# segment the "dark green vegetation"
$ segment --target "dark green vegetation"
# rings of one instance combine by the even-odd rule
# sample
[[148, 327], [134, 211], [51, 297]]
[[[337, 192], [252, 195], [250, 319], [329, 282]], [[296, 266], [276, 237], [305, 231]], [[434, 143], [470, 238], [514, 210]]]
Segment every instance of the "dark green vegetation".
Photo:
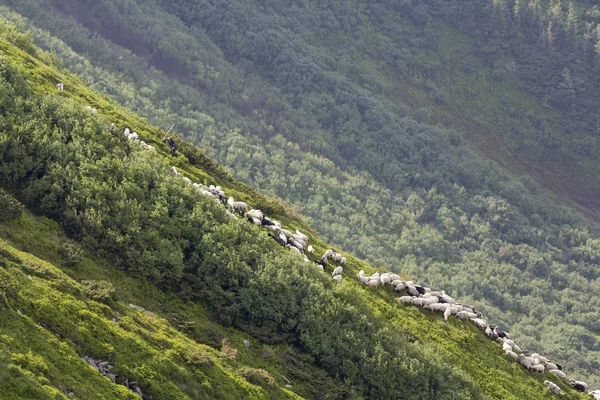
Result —
[[[580, 217], [550, 201], [537, 184], [552, 190], [555, 197], [594, 217], [598, 195], [597, 90], [596, 8], [585, 3], [511, 2], [493, 1], [417, 3], [411, 1], [297, 2], [288, 7], [276, 2], [70, 0], [20, 1], [6, 1], [29, 21], [5, 9], [4, 16], [31, 30], [39, 44], [60, 54], [65, 66], [161, 127], [171, 126], [233, 172], [236, 177], [268, 193], [277, 194], [298, 208], [327, 239], [376, 265], [395, 269], [481, 307], [492, 321], [512, 331], [522, 345], [563, 362], [572, 374], [599, 386], [600, 349], [599, 238]], [[515, 173], [531, 175], [514, 179], [467, 147], [467, 142]]]
[[[0, 67], [0, 180], [5, 188], [1, 195], [16, 211], [0, 224], [0, 345], [0, 395], [13, 399], [84, 397], [136, 398], [131, 393], [89, 368], [80, 357], [87, 355], [112, 362], [119, 383], [135, 379], [152, 398], [285, 398], [299, 396], [310, 398], [404, 398], [408, 399], [507, 398], [523, 399], [554, 398], [540, 383], [549, 375], [533, 375], [505, 358], [498, 344], [489, 340], [473, 326], [454, 319], [445, 324], [439, 315], [397, 305], [390, 290], [370, 291], [351, 278], [359, 269], [373, 270], [366, 264], [350, 256], [343, 283], [334, 287], [329, 277], [274, 243], [261, 228], [226, 214], [222, 207], [168, 172], [171, 161], [189, 178], [222, 185], [229, 194], [265, 208], [288, 227], [309, 230], [287, 207], [238, 183], [194, 149], [181, 142], [182, 155], [173, 160], [157, 140], [164, 133], [84, 86], [78, 79], [51, 65], [53, 57], [30, 46], [29, 37], [1, 24]], [[147, 151], [107, 130], [110, 122], [133, 127], [145, 141], [157, 145], [157, 151]], [[322, 253], [327, 245], [311, 234], [317, 253]], [[36, 213], [22, 212], [15, 197]], [[291, 390], [282, 389], [286, 377], [295, 383]], [[65, 92], [54, 92], [57, 81], [66, 84]], [[99, 109], [97, 117], [86, 111], [85, 104]], [[149, 312], [138, 311], [128, 303], [145, 307]], [[245, 337], [252, 342], [248, 350], [241, 343]], [[571, 390], [565, 398], [579, 398]]]

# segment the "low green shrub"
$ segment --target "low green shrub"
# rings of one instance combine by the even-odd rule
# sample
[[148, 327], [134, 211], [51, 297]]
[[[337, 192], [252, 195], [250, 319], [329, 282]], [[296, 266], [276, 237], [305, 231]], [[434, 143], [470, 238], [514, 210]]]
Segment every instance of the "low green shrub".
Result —
[[268, 385], [272, 385], [275, 383], [275, 379], [266, 371], [262, 369], [258, 369], [244, 366], [237, 371], [241, 376], [249, 382], [261, 386]]
[[83, 258], [83, 248], [79, 245], [75, 243], [71, 242], [64, 242], [61, 249], [62, 260], [64, 265], [69, 266], [73, 266], [79, 263]]
[[24, 208], [24, 205], [8, 193], [2, 189], [0, 189], [0, 221], [8, 221], [20, 217]]
[[84, 292], [87, 297], [96, 301], [106, 303], [116, 298], [115, 294], [115, 290], [114, 286], [110, 282], [102, 280], [85, 280], [80, 283], [84, 286]]

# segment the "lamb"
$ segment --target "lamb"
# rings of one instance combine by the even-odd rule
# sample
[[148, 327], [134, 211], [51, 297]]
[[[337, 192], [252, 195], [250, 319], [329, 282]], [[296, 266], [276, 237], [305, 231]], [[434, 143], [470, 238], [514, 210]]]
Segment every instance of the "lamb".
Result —
[[562, 395], [563, 393], [559, 386], [550, 381], [546, 380], [545, 380], [543, 384], [551, 391], [556, 395]]
[[396, 282], [394, 286], [394, 290], [397, 292], [399, 292], [407, 288], [405, 282], [401, 281], [395, 281], [391, 283], [394, 284], [394, 282]]
[[581, 381], [577, 381], [571, 378], [570, 383], [574, 388], [576, 390], [580, 392], [584, 392], [588, 390], [588, 386], [587, 383]]
[[337, 282], [335, 283], [340, 283], [342, 280], [342, 275], [336, 275], [331, 278], [335, 281]]
[[180, 174], [174, 166], [172, 166], [170, 170], [172, 174], [176, 177], [180, 177]]
[[56, 86], [57, 90], [59, 91], [63, 91], [64, 89], [64, 84], [62, 83], [58, 83]]
[[340, 259], [339, 263], [341, 264], [339, 265], [345, 265], [347, 261], [347, 258], [343, 256]]
[[307, 249], [307, 252], [312, 254], [316, 251], [315, 250], [312, 245], [309, 245]]
[[339, 266], [337, 267], [336, 267], [332, 273], [332, 276], [341, 275], [343, 271], [343, 267]]
[[556, 369], [552, 369], [548, 371], [561, 379], [566, 380], [567, 376], [563, 371]]

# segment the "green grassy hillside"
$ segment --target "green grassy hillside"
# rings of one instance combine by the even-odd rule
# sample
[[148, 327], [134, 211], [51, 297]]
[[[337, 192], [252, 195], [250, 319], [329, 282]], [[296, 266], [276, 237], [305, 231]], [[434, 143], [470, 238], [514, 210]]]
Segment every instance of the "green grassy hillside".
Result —
[[[563, 362], [574, 377], [598, 384], [600, 299], [597, 295], [600, 253], [598, 231], [591, 223], [556, 203], [566, 195], [593, 202], [597, 150], [593, 115], [579, 116], [584, 99], [593, 100], [594, 90], [584, 90], [577, 107], [560, 108], [563, 63], [578, 59], [561, 56], [553, 60], [539, 48], [535, 31], [520, 41], [518, 32], [540, 25], [487, 24], [492, 16], [512, 19], [507, 10], [495, 15], [490, 2], [438, 2], [435, 7], [413, 2], [379, 2], [300, 1], [292, 7], [263, 2], [123, 0], [84, 1], [58, 0], [6, 1], [0, 16], [32, 31], [28, 40], [59, 54], [62, 63], [97, 91], [104, 92], [160, 127], [174, 129], [240, 180], [289, 202], [329, 242], [370, 262], [439, 287], [483, 309], [493, 323], [509, 329], [523, 346]], [[254, 203], [268, 212], [281, 210], [281, 203], [267, 200]], [[582, 17], [595, 19], [593, 8], [581, 8]], [[105, 114], [113, 118], [109, 107], [99, 104]], [[559, 190], [549, 194], [538, 184]], [[493, 2], [493, 6], [506, 7], [508, 2]], [[235, 195], [247, 200], [242, 188]], [[203, 179], [202, 172], [187, 172]], [[561, 52], [575, 47], [560, 45]]]
[[[541, 382], [549, 378], [562, 386], [568, 399], [581, 397], [549, 374], [536, 375], [507, 360], [500, 347], [472, 325], [453, 319], [445, 323], [439, 314], [397, 305], [390, 287], [371, 291], [352, 278], [361, 268], [372, 273], [373, 267], [349, 255], [342, 284], [334, 285], [328, 275], [334, 265], [328, 264], [324, 275], [268, 238], [263, 229], [226, 214], [222, 206], [199, 195], [188, 185], [168, 172], [172, 165], [194, 181], [219, 184], [231, 195], [265, 211], [289, 228], [307, 232], [318, 255], [329, 247], [295, 213], [279, 201], [261, 195], [231, 177], [193, 147], [180, 141], [181, 156], [171, 158], [159, 140], [164, 133], [104, 96], [89, 89], [81, 80], [51, 64], [52, 57], [34, 48], [26, 37], [4, 25], [0, 51], [1, 167], [2, 186], [27, 205], [28, 211], [0, 224], [0, 270], [2, 294], [0, 396], [4, 398], [136, 398], [122, 383], [136, 381], [145, 394], [155, 399], [186, 398], [426, 398], [553, 399]], [[108, 132], [110, 122], [137, 130], [143, 140], [155, 146], [157, 152], [147, 151]], [[84, 355], [112, 363], [116, 384], [84, 363]], [[98, 116], [91, 115], [83, 106], [98, 108]], [[65, 83], [65, 91], [55, 92], [57, 82]], [[288, 378], [293, 386], [285, 388]]]

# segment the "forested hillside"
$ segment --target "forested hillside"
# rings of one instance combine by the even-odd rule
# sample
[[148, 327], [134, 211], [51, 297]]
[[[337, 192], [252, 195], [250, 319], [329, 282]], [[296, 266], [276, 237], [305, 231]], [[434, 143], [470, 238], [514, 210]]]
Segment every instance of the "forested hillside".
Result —
[[[56, 68], [56, 56], [36, 50], [29, 36], [19, 33], [13, 25], [0, 24], [0, 183], [0, 313], [0, 398], [21, 399], [112, 398], [176, 399], [219, 398], [286, 398], [527, 399], [554, 398], [541, 382], [547, 378], [559, 384], [568, 399], [583, 398], [552, 374], [533, 374], [505, 357], [500, 344], [487, 338], [474, 324], [454, 318], [447, 321], [431, 311], [398, 305], [390, 288], [368, 289], [352, 277], [360, 269], [374, 271], [369, 265], [349, 255], [341, 283], [335, 284], [329, 275], [333, 265], [326, 263], [326, 273], [269, 238], [265, 229], [225, 211], [221, 202], [203, 194], [190, 183], [220, 184], [229, 194], [264, 210], [288, 227], [311, 231], [293, 210], [237, 181], [192, 146], [179, 141], [180, 154], [172, 158], [160, 140], [164, 133], [109, 99], [89, 90], [77, 77]], [[112, 124], [137, 130], [138, 141], [126, 138]], [[311, 232], [310, 241], [321, 255], [328, 246]], [[174, 165], [185, 178], [172, 173]]]
[[559, 359], [577, 376], [600, 384], [597, 372], [600, 365], [599, 286], [600, 239], [584, 219], [553, 201], [544, 187], [559, 200], [594, 218], [598, 195], [598, 149], [595, 116], [598, 106], [594, 89], [596, 61], [594, 7], [581, 3], [507, 2], [424, 2], [297, 2], [288, 7], [276, 2], [178, 1], [52, 1], [19, 1], [5, 1], [20, 16], [4, 8], [3, 16], [30, 30], [38, 44], [59, 54], [65, 65], [93, 85], [166, 129], [171, 126], [225, 166], [237, 178], [271, 194], [277, 194], [298, 208], [328, 240], [378, 265], [404, 273], [479, 306], [494, 321], [510, 329], [524, 346]]

